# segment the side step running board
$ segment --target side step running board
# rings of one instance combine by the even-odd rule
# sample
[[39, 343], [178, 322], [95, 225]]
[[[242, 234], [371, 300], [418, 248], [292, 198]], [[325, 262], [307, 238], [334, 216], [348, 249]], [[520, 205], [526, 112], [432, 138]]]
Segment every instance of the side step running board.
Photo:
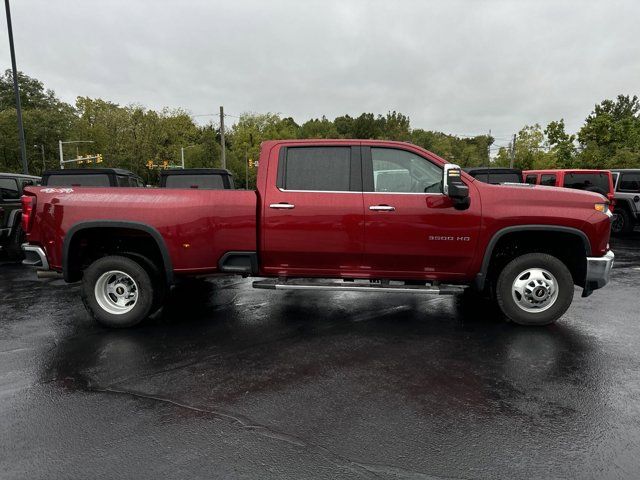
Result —
[[281, 280], [269, 279], [253, 281], [253, 288], [262, 289], [291, 290], [315, 290], [338, 291], [382, 292], [408, 293], [438, 295], [450, 295], [462, 293], [468, 287], [457, 285], [407, 285], [400, 282], [389, 283], [375, 282], [366, 282], [360, 283], [356, 281], [349, 281], [345, 282], [337, 281], [320, 281], [309, 279]]

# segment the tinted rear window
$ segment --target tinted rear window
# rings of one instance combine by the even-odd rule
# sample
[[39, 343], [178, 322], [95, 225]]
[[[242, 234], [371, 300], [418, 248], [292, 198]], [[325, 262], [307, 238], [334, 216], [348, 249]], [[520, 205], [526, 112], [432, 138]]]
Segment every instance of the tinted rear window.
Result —
[[593, 191], [605, 195], [609, 192], [609, 176], [606, 174], [601, 172], [585, 173], [570, 173], [565, 173], [564, 180], [564, 187], [589, 191]]
[[537, 181], [537, 175], [535, 174], [529, 174], [531, 175], [527, 175], [526, 178], [525, 183], [531, 184], [535, 185]]
[[53, 175], [49, 176], [46, 182], [46, 185], [51, 186], [80, 186], [103, 187], [109, 187], [110, 185], [108, 174], [72, 174], [66, 175], [62, 174], [60, 175]]
[[556, 182], [556, 175], [552, 174], [542, 174], [541, 176], [540, 185], [551, 186], [555, 186]]
[[350, 159], [351, 147], [305, 147], [303, 148], [288, 148], [287, 152], [284, 188], [288, 190], [346, 191], [350, 190], [351, 163]]
[[618, 186], [618, 190], [637, 193], [640, 192], [640, 172], [623, 172]]
[[476, 179], [485, 183], [496, 184], [509, 182], [510, 183], [522, 183], [522, 177], [516, 173], [489, 173], [484, 172], [473, 175]]
[[17, 199], [21, 196], [18, 192], [18, 186], [16, 180], [11, 178], [0, 178], [0, 198], [6, 200], [13, 199]]
[[216, 190], [225, 188], [223, 178], [221, 175], [169, 175], [166, 179], [165, 188], [176, 188], [178, 189], [193, 188], [208, 190]]

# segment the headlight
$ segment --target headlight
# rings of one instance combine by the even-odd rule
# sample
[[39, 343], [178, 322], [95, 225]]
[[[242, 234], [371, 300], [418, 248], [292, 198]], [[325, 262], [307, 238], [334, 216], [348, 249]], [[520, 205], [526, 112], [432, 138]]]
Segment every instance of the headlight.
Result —
[[595, 210], [604, 214], [605, 214], [611, 218], [612, 214], [609, 208], [609, 204], [607, 203], [595, 203], [594, 206]]

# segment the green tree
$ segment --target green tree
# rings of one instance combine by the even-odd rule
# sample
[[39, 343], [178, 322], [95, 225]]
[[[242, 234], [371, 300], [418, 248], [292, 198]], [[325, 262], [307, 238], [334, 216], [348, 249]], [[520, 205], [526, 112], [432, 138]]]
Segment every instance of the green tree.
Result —
[[338, 138], [339, 136], [338, 131], [334, 123], [329, 120], [324, 116], [320, 119], [311, 119], [301, 125], [299, 134], [299, 138]]
[[[20, 72], [18, 76], [21, 90], [21, 101], [23, 108], [23, 120], [27, 155], [31, 173], [41, 173], [44, 168], [51, 168], [57, 165], [58, 140], [66, 137], [73, 128], [77, 119], [74, 108], [70, 105], [59, 100], [51, 90], [46, 90], [41, 82]], [[0, 78], [0, 171], [21, 171], [21, 160], [17, 128], [17, 119], [13, 87], [13, 77], [9, 69]], [[43, 166], [42, 153], [43, 146], [46, 164]]]
[[517, 134], [515, 144], [514, 163], [514, 167], [524, 169], [536, 169], [555, 168], [554, 161], [554, 157], [548, 154], [546, 150], [546, 140], [543, 130], [539, 124], [524, 126]]
[[620, 95], [614, 100], [605, 100], [596, 106], [578, 133], [578, 140], [580, 144], [580, 152], [578, 156], [578, 162], [582, 167], [603, 168], [610, 168], [618, 166], [617, 162], [621, 161], [636, 168], [640, 167], [640, 102], [637, 96]]
[[544, 131], [550, 147], [549, 154], [553, 157], [550, 162], [559, 168], [569, 168], [572, 166], [574, 157], [576, 152], [575, 143], [575, 136], [566, 134], [564, 120], [562, 119], [558, 121], [553, 121], [548, 124]]

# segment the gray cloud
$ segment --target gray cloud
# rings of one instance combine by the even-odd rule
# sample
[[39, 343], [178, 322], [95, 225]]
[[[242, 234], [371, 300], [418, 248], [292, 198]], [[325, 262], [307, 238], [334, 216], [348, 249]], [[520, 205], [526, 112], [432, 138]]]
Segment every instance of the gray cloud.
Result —
[[[78, 95], [100, 97], [124, 104], [135, 102], [154, 108], [165, 106], [186, 108], [194, 114], [214, 112], [221, 103], [230, 113], [277, 111], [301, 121], [311, 117], [398, 110], [410, 116], [414, 127], [473, 134], [490, 130], [504, 138], [525, 124], [546, 122], [564, 117], [570, 130], [576, 130], [597, 102], [621, 93], [640, 93], [640, 45], [637, 34], [640, 3], [636, 1], [543, 0], [365, 1], [240, 1], [233, 2], [144, 0], [59, 0], [55, 1], [13, 0], [12, 8], [19, 69], [42, 80], [68, 102]], [[9, 57], [3, 17], [0, 56], [8, 67]]]

